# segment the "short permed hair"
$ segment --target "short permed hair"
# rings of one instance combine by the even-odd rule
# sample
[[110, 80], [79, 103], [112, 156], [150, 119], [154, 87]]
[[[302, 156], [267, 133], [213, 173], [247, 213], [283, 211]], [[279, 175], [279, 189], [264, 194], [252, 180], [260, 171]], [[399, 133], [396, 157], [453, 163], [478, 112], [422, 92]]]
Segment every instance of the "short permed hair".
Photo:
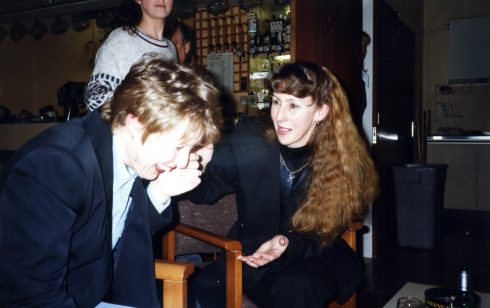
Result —
[[219, 93], [212, 80], [206, 72], [196, 67], [192, 68], [183, 66], [172, 62], [168, 62], [160, 56], [153, 54], [146, 54], [142, 59], [134, 64], [120, 85], [115, 91], [113, 95], [102, 108], [102, 118], [111, 124], [113, 130], [124, 125], [126, 117], [130, 114], [138, 118], [139, 122], [146, 127], [142, 137], [143, 143], [149, 134], [168, 132], [184, 121], [189, 121], [189, 125], [183, 140], [196, 142], [195, 146], [203, 146], [218, 141], [222, 124], [222, 117], [219, 105]]

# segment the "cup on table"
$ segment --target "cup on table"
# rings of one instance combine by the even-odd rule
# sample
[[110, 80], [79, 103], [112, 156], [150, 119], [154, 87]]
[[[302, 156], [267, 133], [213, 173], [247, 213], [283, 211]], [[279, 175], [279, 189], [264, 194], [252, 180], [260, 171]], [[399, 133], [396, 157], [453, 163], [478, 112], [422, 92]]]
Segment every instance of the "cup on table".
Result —
[[402, 297], [398, 298], [397, 304], [397, 308], [423, 308], [424, 306], [423, 302], [420, 299], [408, 296], [409, 297]]

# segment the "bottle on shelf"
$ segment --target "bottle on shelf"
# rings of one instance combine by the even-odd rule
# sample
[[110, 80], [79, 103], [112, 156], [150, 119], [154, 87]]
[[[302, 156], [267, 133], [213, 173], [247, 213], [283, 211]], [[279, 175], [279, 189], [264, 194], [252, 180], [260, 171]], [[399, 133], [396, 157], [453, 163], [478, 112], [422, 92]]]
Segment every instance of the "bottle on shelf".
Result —
[[255, 32], [254, 34], [250, 34], [250, 44], [248, 52], [252, 57], [256, 57], [255, 56], [258, 52], [257, 34]]
[[288, 12], [285, 18], [284, 25], [284, 43], [286, 44], [290, 44], [291, 40], [291, 35], [290, 16], [290, 12]]
[[277, 41], [277, 30], [278, 23], [277, 18], [275, 14], [273, 14], [271, 20], [269, 24], [270, 36], [270, 42], [271, 48], [274, 52], [276, 47]]
[[264, 31], [261, 37], [261, 42], [260, 44], [262, 48], [261, 49], [264, 53], [268, 54], [271, 52], [270, 37], [271, 39], [270, 26], [270, 22], [267, 18], [265, 21], [265, 26]]

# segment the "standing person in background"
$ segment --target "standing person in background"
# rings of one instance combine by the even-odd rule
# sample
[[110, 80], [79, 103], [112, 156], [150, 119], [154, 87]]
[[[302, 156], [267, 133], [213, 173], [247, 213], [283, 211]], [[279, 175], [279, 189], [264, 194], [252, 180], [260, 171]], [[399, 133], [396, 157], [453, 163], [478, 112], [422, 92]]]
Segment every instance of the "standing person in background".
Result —
[[[178, 198], [189, 198], [193, 203], [211, 204], [227, 194], [236, 193], [238, 220], [230, 230], [229, 237], [242, 242], [244, 256], [239, 258], [248, 265], [243, 268], [243, 291], [258, 307], [324, 307], [334, 299], [341, 303], [348, 299], [361, 283], [362, 263], [353, 250], [340, 237], [351, 221], [362, 218], [367, 205], [375, 198], [377, 191], [377, 175], [370, 155], [352, 120], [345, 92], [333, 74], [316, 64], [300, 61], [282, 66], [269, 77], [266, 82], [272, 94], [271, 121], [250, 117], [240, 118], [232, 134], [218, 143], [212, 160], [207, 166], [202, 182], [196, 189]], [[225, 307], [225, 259], [223, 255], [217, 261], [194, 274], [189, 281], [189, 292], [202, 307]], [[210, 158], [202, 153], [202, 162], [205, 166]], [[189, 305], [196, 303], [191, 297]]]
[[[177, 50], [178, 58], [179, 63], [185, 65], [199, 65], [194, 63], [194, 59], [196, 51], [196, 37], [195, 30], [183, 22], [177, 21], [171, 25], [171, 35], [172, 41], [175, 45]], [[235, 100], [232, 93], [225, 89], [219, 82], [217, 76], [213, 75], [220, 87], [221, 98], [220, 98], [224, 120], [224, 125], [223, 127], [225, 131], [229, 131], [234, 126], [235, 108]]]
[[361, 37], [361, 57], [362, 73], [361, 71], [362, 76], [361, 93], [360, 102], [358, 106], [353, 106], [352, 111], [352, 117], [362, 137], [367, 138], [364, 132], [363, 123], [363, 117], [367, 104], [366, 92], [366, 88], [369, 84], [369, 76], [367, 71], [364, 67], [364, 62], [367, 52], [367, 47], [371, 42], [371, 38], [367, 33], [363, 31]]
[[177, 50], [178, 60], [180, 64], [191, 64], [195, 55], [195, 51], [196, 37], [195, 31], [185, 23], [179, 21], [175, 25], [172, 36], [172, 41], [175, 45]]
[[88, 110], [91, 111], [101, 106], [110, 97], [129, 71], [130, 67], [146, 53], [155, 53], [160, 54], [169, 61], [178, 61], [175, 47], [169, 40], [164, 37], [165, 20], [171, 12], [173, 5], [173, 0], [124, 0], [121, 15], [121, 22], [123, 26], [113, 30], [98, 51], [95, 61], [95, 66], [85, 92], [84, 100]]
[[0, 307], [94, 307], [102, 301], [133, 307], [162, 307], [157, 296], [151, 234], [172, 221], [170, 198], [188, 191], [199, 184], [201, 172], [199, 168], [197, 149], [215, 142], [219, 137], [221, 117], [218, 101], [219, 92], [206, 74], [156, 57], [147, 56], [133, 66], [114, 94], [101, 109], [46, 130], [16, 151], [4, 167], [0, 176], [0, 290], [9, 292], [8, 298], [0, 298]]

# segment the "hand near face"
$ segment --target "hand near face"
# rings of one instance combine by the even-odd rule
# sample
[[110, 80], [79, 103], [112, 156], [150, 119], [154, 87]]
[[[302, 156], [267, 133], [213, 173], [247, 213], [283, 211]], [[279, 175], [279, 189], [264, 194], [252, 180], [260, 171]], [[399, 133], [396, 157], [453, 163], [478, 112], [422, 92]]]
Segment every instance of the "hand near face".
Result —
[[237, 259], [242, 261], [251, 266], [255, 268], [265, 265], [277, 259], [283, 254], [286, 249], [288, 245], [288, 238], [282, 235], [277, 235], [270, 240], [265, 242], [260, 246], [258, 250], [251, 255], [247, 256], [239, 256]]
[[202, 168], [203, 172], [204, 171], [208, 163], [211, 161], [214, 150], [214, 145], [212, 144], [210, 144], [197, 150], [196, 152], [200, 157], [200, 161]]
[[200, 170], [199, 156], [195, 153], [191, 153], [189, 157], [189, 161], [186, 168], [175, 168], [171, 170], [167, 170], [160, 173], [156, 179], [152, 181], [149, 185], [153, 186], [151, 189], [157, 193], [163, 202], [164, 201], [173, 196], [179, 195], [195, 188], [201, 181], [202, 172]]

